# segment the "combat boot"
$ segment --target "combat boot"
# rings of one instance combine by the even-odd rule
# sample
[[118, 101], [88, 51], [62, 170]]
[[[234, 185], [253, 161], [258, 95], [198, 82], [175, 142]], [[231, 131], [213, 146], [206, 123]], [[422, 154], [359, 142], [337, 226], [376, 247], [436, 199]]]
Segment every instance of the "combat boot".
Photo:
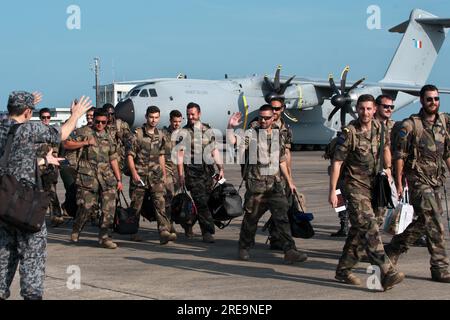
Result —
[[347, 220], [339, 222], [341, 226], [340, 228], [336, 233], [332, 233], [331, 236], [332, 237], [347, 237], [348, 233], [348, 222]]
[[450, 274], [448, 270], [432, 270], [431, 273], [433, 282], [434, 281], [444, 283], [450, 283]]
[[74, 243], [78, 243], [79, 241], [79, 233], [73, 232], [71, 235], [71, 242]]
[[405, 277], [405, 274], [402, 272], [395, 272], [394, 270], [394, 272], [386, 274], [383, 279], [382, 282], [382, 286], [385, 292], [386, 291], [392, 289], [393, 287], [403, 281]]
[[352, 273], [351, 272], [347, 274], [342, 274], [336, 273], [335, 278], [337, 280], [342, 283], [358, 286], [362, 283], [360, 279]]
[[290, 264], [292, 264], [296, 262], [303, 262], [307, 260], [307, 255], [298, 251], [295, 249], [289, 249], [285, 254], [284, 259], [285, 263]]
[[215, 240], [213, 235], [209, 233], [205, 233], [203, 236], [203, 242], [208, 243], [215, 243]]
[[169, 231], [165, 230], [160, 232], [160, 244], [163, 245], [167, 244], [170, 240], [171, 237], [171, 233]]
[[173, 232], [171, 232], [169, 237], [169, 241], [176, 241], [177, 239], [177, 234]]
[[99, 243], [103, 248], [110, 249], [115, 249], [119, 246], [110, 239], [106, 238], [105, 239], [101, 239], [100, 238]]
[[64, 223], [64, 218], [61, 216], [52, 216], [51, 220], [52, 226], [53, 227], [55, 228], [59, 226]]
[[141, 242], [144, 240], [137, 234], [133, 234], [132, 236], [131, 234], [130, 241], [135, 242]]
[[189, 225], [184, 228], [185, 230], [185, 236], [189, 239], [193, 239], [195, 235], [194, 234], [192, 225]]
[[394, 251], [391, 244], [386, 244], [384, 247], [384, 249], [385, 253], [393, 265], [395, 266], [397, 265], [400, 254], [394, 252]]
[[245, 261], [249, 261], [250, 257], [249, 255], [249, 251], [246, 249], [241, 249], [243, 248], [239, 249], [239, 259]]

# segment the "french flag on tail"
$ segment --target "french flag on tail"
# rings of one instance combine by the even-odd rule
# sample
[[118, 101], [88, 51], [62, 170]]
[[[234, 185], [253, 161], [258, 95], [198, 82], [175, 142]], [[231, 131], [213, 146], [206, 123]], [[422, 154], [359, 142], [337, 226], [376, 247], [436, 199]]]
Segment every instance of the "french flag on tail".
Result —
[[423, 48], [423, 44], [422, 40], [413, 39], [414, 45], [414, 47], [418, 49], [422, 49]]

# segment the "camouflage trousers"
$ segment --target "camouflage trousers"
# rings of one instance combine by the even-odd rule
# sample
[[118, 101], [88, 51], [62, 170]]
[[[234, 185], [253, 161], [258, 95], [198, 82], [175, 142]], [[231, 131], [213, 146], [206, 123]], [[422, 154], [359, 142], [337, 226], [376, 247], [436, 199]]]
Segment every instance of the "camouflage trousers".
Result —
[[442, 208], [442, 188], [435, 188], [422, 184], [414, 184], [410, 189], [410, 201], [414, 208], [416, 218], [407, 228], [403, 233], [393, 237], [390, 244], [394, 253], [400, 254], [406, 252], [421, 236], [426, 235], [428, 250], [431, 256], [430, 262], [431, 270], [438, 270], [447, 269], [449, 265], [449, 260], [445, 246], [445, 237], [444, 226], [442, 222], [443, 209]]
[[58, 169], [53, 168], [51, 169], [47, 169], [48, 174], [43, 174], [42, 178], [43, 184], [43, 190], [49, 193], [50, 202], [49, 207], [50, 217], [57, 216], [59, 217], [62, 216], [61, 206], [58, 198], [57, 191], [58, 173]]
[[180, 192], [180, 188], [178, 180], [178, 177], [176, 173], [171, 173], [167, 170], [167, 176], [165, 186], [166, 191], [165, 196], [165, 201], [166, 215], [170, 221], [171, 219], [171, 207], [172, 201], [175, 195], [176, 195]]
[[149, 194], [153, 203], [153, 207], [155, 211], [155, 215], [158, 226], [159, 232], [171, 230], [171, 225], [170, 221], [166, 215], [165, 200], [164, 196], [165, 194], [165, 186], [162, 181], [158, 183], [153, 183], [149, 188], [138, 186], [132, 181], [130, 183], [130, 187], [131, 207], [139, 218], [141, 209], [143, 205], [146, 194]]
[[371, 264], [379, 267], [383, 275], [396, 270], [384, 251], [384, 247], [380, 236], [378, 222], [371, 205], [371, 190], [367, 188], [347, 186], [345, 192], [345, 196], [348, 203], [347, 209], [349, 216], [351, 226], [344, 246], [342, 254], [337, 267], [336, 273], [342, 275], [346, 275], [350, 273], [352, 269], [360, 260], [361, 250], [365, 250]]
[[77, 202], [78, 208], [77, 215], [74, 221], [73, 228], [73, 233], [80, 233], [88, 220], [95, 214], [95, 210], [100, 207], [99, 200], [101, 204], [102, 218], [101, 220], [99, 238], [102, 239], [110, 238], [110, 231], [113, 225], [116, 207], [116, 198], [117, 194], [115, 189], [101, 190], [101, 188], [93, 189], [87, 189], [77, 185]]
[[260, 218], [265, 214], [267, 210], [270, 210], [275, 227], [277, 235], [282, 244], [283, 250], [286, 252], [292, 249], [296, 249], [295, 242], [292, 237], [291, 234], [289, 219], [287, 214], [288, 208], [287, 198], [283, 192], [253, 193], [247, 190], [245, 197], [244, 210], [244, 216], [240, 232], [239, 247], [242, 249], [248, 249], [254, 246], [255, 242], [255, 236]]
[[194, 179], [193, 177], [189, 177], [186, 184], [187, 188], [190, 192], [196, 205], [198, 212], [198, 219], [202, 234], [204, 235], [206, 233], [215, 234], [215, 226], [213, 218], [208, 206], [208, 202], [213, 185], [213, 181], [211, 177], [203, 176], [198, 176]]
[[45, 222], [40, 232], [32, 234], [19, 231], [0, 222], [0, 299], [8, 299], [10, 295], [10, 287], [14, 278], [18, 265], [19, 267], [21, 295], [24, 299], [31, 300], [42, 299], [44, 292], [45, 266], [47, 255], [46, 249], [47, 243], [47, 231]]
[[[269, 240], [272, 245], [279, 245], [279, 247], [283, 247], [283, 238], [276, 227], [272, 227], [274, 228], [269, 228]], [[283, 178], [283, 180], [284, 188], [288, 206], [288, 211], [293, 209], [294, 204], [293, 197], [293, 196], [289, 187]]]

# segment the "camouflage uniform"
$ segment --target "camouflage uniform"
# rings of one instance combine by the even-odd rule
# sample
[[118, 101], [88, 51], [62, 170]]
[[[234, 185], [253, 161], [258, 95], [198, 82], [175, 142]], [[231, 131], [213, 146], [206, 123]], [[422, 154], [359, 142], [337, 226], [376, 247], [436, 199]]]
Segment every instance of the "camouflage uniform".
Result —
[[[191, 149], [184, 151], [190, 154], [190, 164], [184, 164], [185, 179], [186, 187], [191, 193], [197, 207], [199, 224], [203, 235], [207, 233], [214, 235], [215, 233], [215, 224], [208, 206], [209, 197], [214, 185], [213, 176], [215, 172], [213, 165], [206, 164], [203, 157], [204, 151], [207, 146], [215, 148], [215, 140], [214, 136], [210, 136], [207, 132], [210, 128], [209, 125], [198, 122], [196, 125], [201, 135], [195, 135], [194, 127], [187, 125], [183, 128], [180, 139], [185, 136], [190, 136], [190, 146], [184, 146]], [[201, 164], [196, 164], [195, 159], [201, 160]], [[200, 141], [197, 140], [201, 137]], [[191, 223], [194, 224], [195, 220]]]
[[127, 145], [127, 156], [133, 156], [136, 169], [139, 175], [146, 186], [142, 186], [131, 179], [130, 184], [131, 206], [138, 216], [142, 207], [146, 193], [150, 193], [158, 224], [159, 231], [170, 231], [171, 227], [170, 220], [167, 218], [165, 210], [165, 188], [162, 169], [159, 163], [159, 156], [165, 154], [165, 135], [156, 128], [154, 134], [148, 132], [149, 128], [146, 123], [143, 127], [136, 129], [135, 133]]
[[[404, 171], [410, 192], [410, 201], [414, 208], [416, 218], [402, 234], [396, 235], [388, 246], [391, 252], [397, 255], [406, 252], [411, 245], [424, 234], [427, 236], [427, 245], [431, 256], [430, 263], [432, 272], [440, 273], [448, 271], [449, 261], [445, 248], [444, 227], [442, 221], [443, 210], [442, 205], [442, 187], [445, 181], [445, 172], [444, 163], [450, 156], [450, 142], [448, 134], [449, 117], [445, 115], [447, 132], [438, 115], [434, 124], [421, 120], [424, 118], [423, 109], [419, 114], [411, 116], [421, 121], [423, 128], [421, 136], [417, 137], [414, 120], [406, 119], [403, 123], [395, 145], [394, 160], [401, 159], [405, 160]], [[415, 156], [414, 148], [417, 152]]]
[[[57, 192], [57, 188], [58, 176], [59, 172], [58, 168], [52, 165], [46, 166], [40, 166], [40, 171], [42, 175], [43, 189], [49, 193], [50, 201], [49, 209], [50, 217], [61, 217], [62, 215], [61, 206], [58, 197]], [[39, 157], [43, 158], [47, 155], [51, 147], [53, 150], [53, 156], [58, 158], [59, 145], [44, 145], [38, 153]]]
[[[21, 296], [26, 299], [42, 299], [44, 292], [44, 288], [47, 236], [47, 232], [45, 222], [40, 231], [32, 234], [18, 230], [0, 221], [0, 299], [7, 299], [10, 295], [9, 289], [20, 261], [19, 271], [20, 275]], [[43, 143], [59, 143], [61, 135], [59, 127], [49, 127], [39, 123], [27, 123], [21, 125], [16, 134], [6, 168], [0, 168], [0, 174], [12, 174], [20, 181], [31, 186], [36, 185], [35, 176], [37, 152]], [[0, 126], [0, 154], [3, 154], [9, 131], [14, 122], [10, 120], [3, 120]], [[19, 97], [24, 95], [18, 93]]]
[[[343, 170], [344, 186], [343, 192], [348, 203], [348, 209], [351, 226], [336, 272], [337, 275], [344, 276], [351, 274], [351, 270], [358, 262], [360, 258], [357, 247], [363, 247], [366, 251], [371, 264], [379, 266], [383, 276], [396, 270], [385, 253], [379, 232], [379, 226], [371, 203], [373, 181], [378, 169], [380, 143], [381, 137], [381, 124], [373, 119], [370, 131], [366, 132], [362, 131], [359, 122], [350, 125], [343, 129], [342, 139], [339, 140], [334, 157], [334, 161], [345, 161], [345, 166]], [[386, 134], [385, 145], [389, 146], [390, 137]]]
[[109, 125], [106, 130], [110, 135], [111, 139], [115, 142], [120, 170], [123, 174], [126, 163], [126, 157], [125, 159], [126, 152], [125, 148], [127, 141], [131, 139], [132, 134], [128, 124], [124, 121], [118, 118], [113, 124]]
[[[380, 229], [382, 227], [384, 223], [384, 219], [386, 214], [387, 209], [385, 208], [374, 208], [374, 213], [377, 218]], [[396, 122], [390, 119], [388, 119], [385, 123], [385, 135], [390, 136], [388, 137], [392, 138], [391, 135], [392, 130]], [[392, 173], [392, 177], [394, 177], [394, 172], [390, 172]]]
[[[282, 180], [279, 167], [271, 172], [263, 172], [272, 165], [262, 163], [260, 158], [256, 163], [249, 159], [246, 175], [246, 190], [244, 208], [244, 217], [241, 228], [239, 244], [240, 249], [247, 250], [254, 246], [258, 222], [268, 209], [270, 210], [275, 227], [285, 252], [296, 248], [295, 243], [291, 235], [290, 225], [287, 213], [289, 207], [285, 191], [285, 186]], [[256, 145], [258, 150], [266, 146], [270, 153], [277, 155], [280, 163], [286, 161], [285, 154], [284, 138], [279, 134], [278, 127], [274, 125], [272, 135], [267, 135], [267, 144], [260, 142], [259, 133], [261, 129], [257, 126], [247, 131], [244, 144], [238, 147], [245, 147], [247, 155], [247, 159], [252, 156], [248, 153], [256, 151], [251, 147]], [[279, 139], [278, 150], [276, 150], [277, 144], [273, 144], [272, 136], [275, 139]]]
[[77, 188], [77, 197], [78, 211], [73, 227], [73, 233], [80, 233], [88, 219], [93, 215], [93, 212], [98, 205], [100, 198], [103, 216], [100, 228], [99, 239], [104, 240], [109, 238], [109, 232], [113, 224], [116, 206], [117, 181], [114, 175], [111, 165], [111, 161], [118, 159], [115, 144], [111, 139], [109, 133], [105, 131], [100, 133], [89, 127], [83, 127], [77, 131], [75, 141], [79, 142], [87, 140], [94, 136], [97, 145], [83, 148], [78, 167], [78, 171], [76, 184]]
[[166, 214], [169, 219], [171, 219], [171, 204], [174, 196], [180, 192], [180, 188], [176, 164], [172, 160], [172, 152], [175, 146], [176, 142], [172, 140], [172, 134], [178, 132], [173, 130], [169, 127], [164, 127], [162, 131], [165, 136], [165, 152], [166, 174], [166, 185], [165, 183], [166, 191], [165, 201], [166, 203]]
[[[290, 150], [291, 150], [292, 146], [292, 131], [288, 124], [287, 125], [283, 118], [280, 118], [278, 121], [274, 122], [274, 128], [278, 128], [285, 150]], [[271, 248], [283, 248], [282, 239], [276, 228], [272, 225], [269, 229], [270, 236], [269, 237]], [[288, 203], [288, 207], [291, 208], [293, 204], [293, 197], [290, 189], [288, 184], [283, 176], [281, 176], [282, 181], [284, 185], [285, 192], [287, 199]], [[286, 151], [284, 152], [286, 155]]]

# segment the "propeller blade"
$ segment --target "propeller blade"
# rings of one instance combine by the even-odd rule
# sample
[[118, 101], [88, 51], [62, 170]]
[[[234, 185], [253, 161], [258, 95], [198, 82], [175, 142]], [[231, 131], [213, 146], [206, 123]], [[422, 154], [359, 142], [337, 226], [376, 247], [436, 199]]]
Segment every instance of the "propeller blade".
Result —
[[353, 90], [357, 87], [363, 82], [367, 79], [363, 78], [361, 79], [354, 84], [352, 86], [348, 91], [349, 92]]
[[264, 82], [269, 89], [269, 91], [273, 92], [274, 90], [273, 84], [272, 83], [269, 79], [267, 75], [264, 78]]
[[339, 94], [340, 94], [339, 90], [338, 90], [333, 78], [333, 77], [330, 73], [329, 78], [330, 86], [333, 92], [338, 95]]
[[349, 106], [349, 112], [351, 115], [355, 120], [357, 119], [357, 115], [356, 114], [351, 106]]
[[284, 111], [284, 115], [291, 121], [295, 123], [297, 123], [299, 120], [294, 116], [289, 113], [290, 112]]
[[274, 80], [274, 88], [277, 94], [278, 93], [279, 93], [280, 88], [281, 70], [281, 65], [279, 65], [276, 72]]
[[344, 94], [346, 92], [345, 89], [347, 77], [348, 71], [349, 73], [350, 68], [348, 65], [343, 71], [341, 75], [341, 93]]
[[336, 106], [330, 114], [328, 118], [328, 121], [332, 121], [331, 120], [334, 116], [341, 108], [342, 107], [338, 106], [337, 107]]
[[346, 124], [346, 112], [343, 110], [341, 110], [340, 118], [341, 120], [341, 128], [343, 128]]
[[283, 84], [281, 86], [280, 92], [278, 93], [283, 94], [284, 94], [287, 88], [288, 88], [292, 81], [296, 76], [293, 76]]

